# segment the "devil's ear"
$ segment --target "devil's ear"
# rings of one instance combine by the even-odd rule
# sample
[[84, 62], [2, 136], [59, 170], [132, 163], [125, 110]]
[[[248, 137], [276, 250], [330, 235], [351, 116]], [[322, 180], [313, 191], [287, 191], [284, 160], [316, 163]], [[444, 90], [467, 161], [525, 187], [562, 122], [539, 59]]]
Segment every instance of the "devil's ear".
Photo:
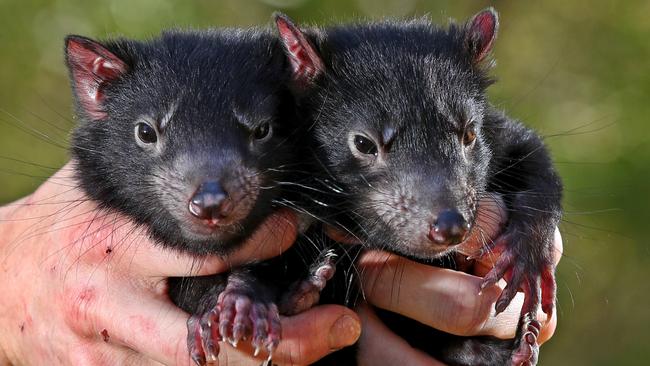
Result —
[[293, 23], [289, 17], [281, 13], [275, 13], [274, 18], [279, 34], [281, 43], [290, 62], [293, 80], [296, 85], [301, 88], [307, 87], [320, 75], [324, 72], [324, 65], [319, 54], [303, 32]]
[[68, 36], [65, 40], [65, 46], [66, 62], [69, 69], [78, 104], [89, 117], [94, 120], [100, 120], [106, 118], [107, 114], [102, 105], [104, 94], [103, 90], [106, 84], [118, 78], [128, 70], [127, 64], [99, 43], [81, 36]]
[[490, 7], [477, 14], [468, 22], [466, 26], [465, 43], [468, 51], [473, 63], [480, 63], [490, 52], [497, 34], [499, 24], [497, 11]]

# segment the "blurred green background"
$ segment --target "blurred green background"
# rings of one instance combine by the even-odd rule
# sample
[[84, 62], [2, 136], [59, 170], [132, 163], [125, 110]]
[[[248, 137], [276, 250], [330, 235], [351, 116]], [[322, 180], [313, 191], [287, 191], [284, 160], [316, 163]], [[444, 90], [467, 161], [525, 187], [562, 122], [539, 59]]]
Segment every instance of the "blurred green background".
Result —
[[166, 28], [269, 24], [272, 11], [282, 9], [300, 23], [318, 23], [387, 16], [429, 15], [436, 22], [444, 23], [450, 18], [465, 19], [488, 5], [494, 5], [501, 14], [500, 35], [495, 47], [497, 84], [491, 89], [492, 101], [535, 128], [546, 138], [566, 184], [565, 215], [562, 228], [566, 252], [558, 273], [560, 323], [555, 337], [542, 348], [541, 365], [650, 365], [650, 249], [647, 238], [649, 193], [646, 179], [650, 179], [650, 127], [650, 1], [621, 1], [553, 0], [541, 2], [506, 1], [380, 0], [281, 0], [167, 1], [163, 0], [59, 1], [0, 0], [0, 203], [5, 203], [30, 192], [67, 159], [66, 147], [69, 132], [73, 125], [69, 88], [62, 55], [63, 37], [70, 32], [100, 38], [118, 34], [134, 37], [151, 36]]

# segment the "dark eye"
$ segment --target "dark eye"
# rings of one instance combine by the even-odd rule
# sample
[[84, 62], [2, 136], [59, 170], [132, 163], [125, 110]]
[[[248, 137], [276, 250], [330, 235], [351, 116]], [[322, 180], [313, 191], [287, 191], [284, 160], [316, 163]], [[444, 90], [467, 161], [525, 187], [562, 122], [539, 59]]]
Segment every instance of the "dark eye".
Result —
[[154, 128], [149, 125], [150, 124], [144, 123], [139, 123], [136, 127], [136, 132], [137, 136], [143, 143], [147, 144], [151, 144], [157, 142], [157, 134]]
[[464, 133], [462, 140], [463, 145], [468, 146], [472, 144], [475, 141], [476, 137], [476, 132], [473, 126], [469, 126], [471, 127], [467, 127]]
[[257, 139], [258, 140], [263, 139], [269, 135], [270, 131], [270, 123], [266, 122], [261, 124], [257, 127], [255, 129], [253, 132], [253, 138]]
[[354, 144], [357, 150], [363, 154], [374, 155], [376, 156], [378, 153], [377, 145], [369, 139], [363, 136], [359, 135], [354, 135]]

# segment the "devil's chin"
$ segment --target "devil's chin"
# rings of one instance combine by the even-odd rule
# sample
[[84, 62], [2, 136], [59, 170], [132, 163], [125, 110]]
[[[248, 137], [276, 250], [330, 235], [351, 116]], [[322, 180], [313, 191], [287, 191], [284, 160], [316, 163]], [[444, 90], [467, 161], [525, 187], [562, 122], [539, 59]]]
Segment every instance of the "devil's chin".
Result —
[[395, 252], [398, 254], [425, 261], [430, 260], [434, 260], [448, 255], [456, 251], [460, 244], [452, 245], [442, 245], [429, 242], [422, 243], [403, 243], [407, 247]]
[[205, 221], [207, 222], [187, 222], [181, 228], [183, 236], [187, 238], [189, 242], [195, 241], [202, 242], [207, 242], [212, 241], [216, 243], [225, 242], [232, 240], [241, 236], [243, 229], [241, 224], [211, 222]]

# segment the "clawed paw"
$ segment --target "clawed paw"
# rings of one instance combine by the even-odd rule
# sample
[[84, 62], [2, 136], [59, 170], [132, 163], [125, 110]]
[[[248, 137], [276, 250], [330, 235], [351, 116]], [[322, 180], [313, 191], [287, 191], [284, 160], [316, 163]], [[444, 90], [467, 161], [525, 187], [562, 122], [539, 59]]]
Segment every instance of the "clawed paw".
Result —
[[519, 255], [515, 245], [509, 245], [507, 237], [499, 240], [494, 250], [502, 254], [484, 278], [481, 284], [481, 289], [494, 285], [502, 278], [506, 280], [507, 284], [495, 304], [497, 314], [505, 310], [519, 290], [523, 291], [525, 295], [524, 305], [521, 312], [522, 316], [527, 313], [535, 313], [541, 302], [542, 309], [550, 319], [555, 305], [556, 285], [554, 275], [554, 267], [552, 263], [544, 264], [534, 263], [526, 255]]
[[541, 323], [535, 318], [540, 305], [550, 320], [555, 305], [556, 287], [554, 275], [554, 266], [551, 262], [539, 264], [533, 261], [530, 256], [525, 255], [527, 248], [511, 244], [508, 236], [504, 236], [496, 242], [495, 252], [502, 252], [492, 269], [485, 277], [481, 285], [481, 289], [494, 285], [502, 278], [508, 283], [495, 303], [495, 310], [497, 314], [503, 312], [514, 298], [517, 292], [521, 290], [524, 294], [524, 301], [521, 311], [521, 319], [518, 334], [521, 338], [515, 343], [519, 346], [514, 350], [510, 363], [514, 366], [527, 365], [534, 366], [537, 362], [539, 348], [537, 341], [541, 328]]
[[312, 266], [309, 274], [307, 278], [296, 282], [290, 286], [288, 290], [284, 293], [280, 301], [280, 310], [283, 315], [292, 315], [297, 314], [311, 308], [319, 302], [321, 292], [324, 288], [329, 280], [333, 277], [336, 269], [335, 264], [335, 260], [337, 256], [331, 249], [322, 253]]
[[513, 352], [511, 359], [511, 366], [532, 366], [537, 364], [539, 350], [539, 346], [537, 340], [541, 330], [541, 323], [534, 318], [534, 315], [529, 313], [525, 315], [520, 322], [520, 332], [521, 336], [518, 343], [518, 347]]
[[191, 316], [188, 322], [188, 345], [191, 357], [197, 365], [201, 366], [217, 362], [220, 349], [218, 341], [227, 342], [236, 348], [241, 341], [250, 341], [254, 349], [254, 357], [263, 349], [268, 352], [270, 360], [280, 341], [281, 330], [279, 314], [277, 306], [272, 303], [257, 302], [242, 292], [227, 289], [219, 295], [215, 306], [205, 313]]

